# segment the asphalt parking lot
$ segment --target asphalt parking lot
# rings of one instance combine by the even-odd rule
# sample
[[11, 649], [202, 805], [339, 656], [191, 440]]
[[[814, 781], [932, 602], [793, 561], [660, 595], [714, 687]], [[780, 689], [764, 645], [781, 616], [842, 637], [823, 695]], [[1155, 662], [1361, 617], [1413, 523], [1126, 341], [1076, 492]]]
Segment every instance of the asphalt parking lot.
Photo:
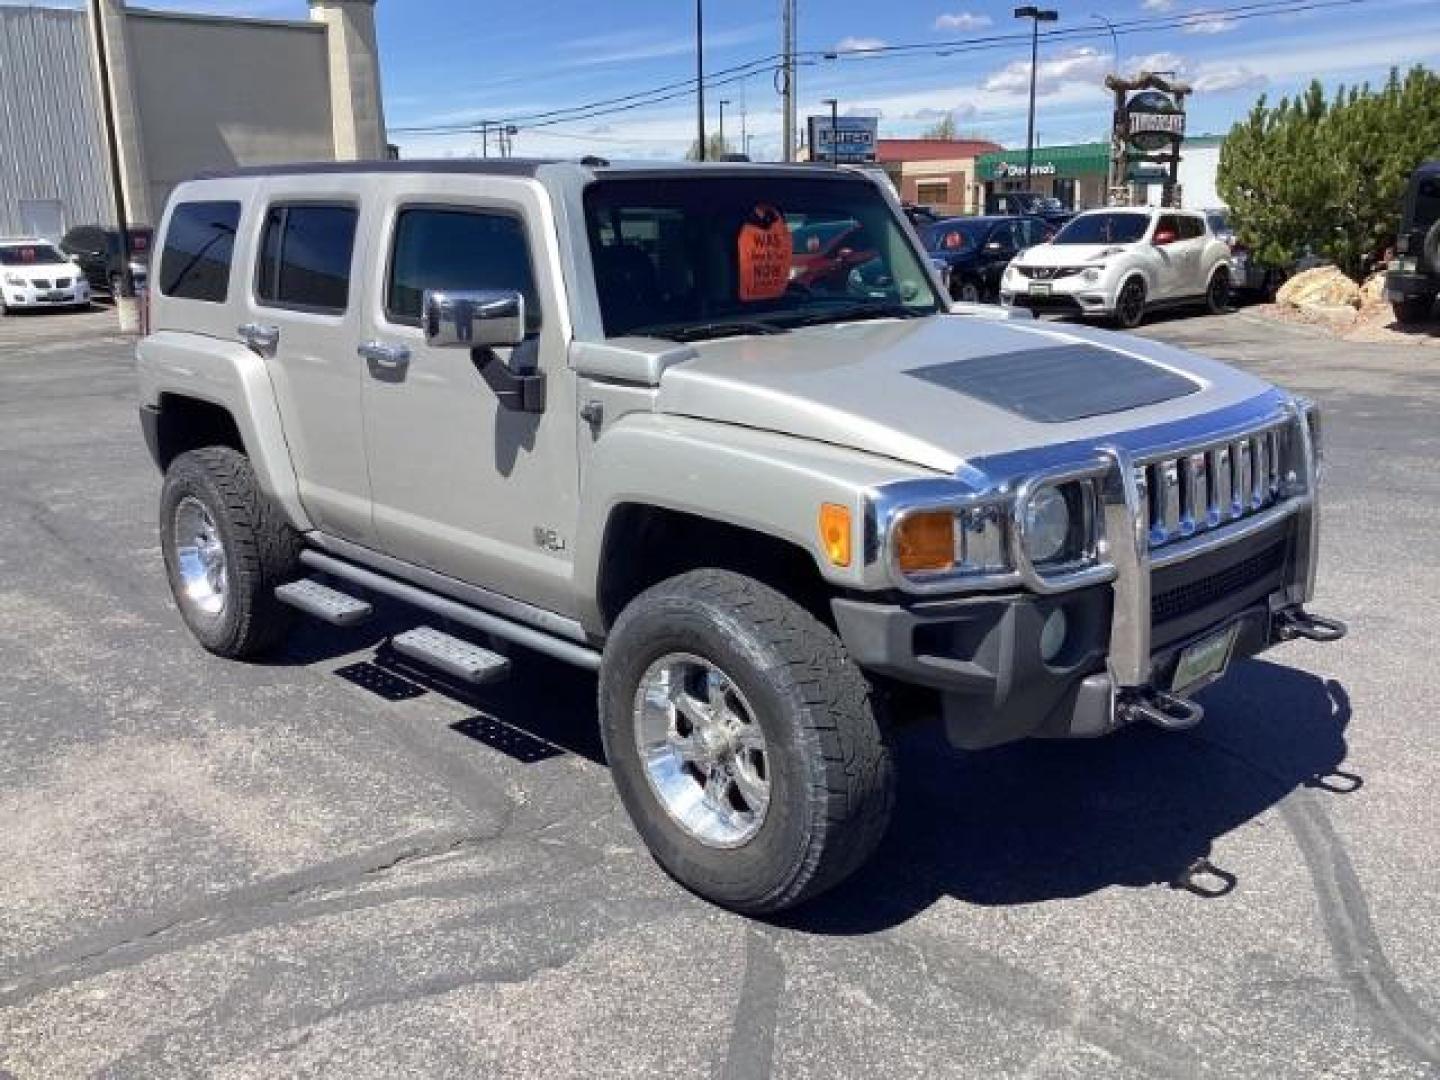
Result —
[[[278, 663], [249, 667], [209, 658], [181, 627], [163, 580], [154, 516], [159, 483], [137, 433], [131, 348], [104, 312], [0, 320], [0, 1051], [0, 1073], [24, 1077], [312, 1076], [1123, 1077], [1426, 1077], [1440, 1073], [1440, 739], [1429, 694], [1436, 679], [1434, 612], [1440, 596], [1440, 369], [1427, 349], [1344, 343], [1241, 315], [1161, 320], [1142, 333], [1231, 359], [1318, 399], [1326, 409], [1326, 543], [1317, 611], [1348, 620], [1352, 635], [1338, 646], [1284, 645], [1206, 692], [1207, 722], [1188, 735], [1137, 729], [1095, 744], [1030, 744], [964, 756], [922, 726], [902, 731], [899, 817], [876, 862], [837, 892], [779, 925], [745, 921], [690, 898], [653, 867], [616, 802], [594, 733], [593, 680], [541, 659], [520, 657], [512, 680], [466, 700], [396, 676], [371, 663], [381, 629], [303, 631]], [[1178, 888], [1198, 858], [1216, 869]]]

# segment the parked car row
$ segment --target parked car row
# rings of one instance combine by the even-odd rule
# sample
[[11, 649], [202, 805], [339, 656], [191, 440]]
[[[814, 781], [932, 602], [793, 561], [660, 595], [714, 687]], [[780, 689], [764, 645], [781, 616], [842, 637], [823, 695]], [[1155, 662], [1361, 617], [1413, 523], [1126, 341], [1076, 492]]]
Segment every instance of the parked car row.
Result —
[[123, 258], [120, 231], [100, 226], [81, 226], [70, 229], [58, 244], [39, 237], [19, 237], [0, 240], [0, 316], [9, 311], [88, 307], [96, 291], [117, 297], [123, 288], [123, 271], [127, 263], [135, 289], [146, 286], [152, 230], [148, 227], [131, 226], [127, 229], [128, 249]]
[[1231, 248], [1215, 231], [1205, 213], [1145, 207], [1085, 211], [1059, 226], [1039, 215], [952, 218], [930, 225], [921, 235], [934, 263], [948, 279], [952, 298], [965, 302], [998, 301], [1005, 306], [1111, 320], [1128, 329], [1138, 325], [1150, 311], [1169, 306], [1201, 305], [1214, 313], [1226, 309], [1236, 280]]

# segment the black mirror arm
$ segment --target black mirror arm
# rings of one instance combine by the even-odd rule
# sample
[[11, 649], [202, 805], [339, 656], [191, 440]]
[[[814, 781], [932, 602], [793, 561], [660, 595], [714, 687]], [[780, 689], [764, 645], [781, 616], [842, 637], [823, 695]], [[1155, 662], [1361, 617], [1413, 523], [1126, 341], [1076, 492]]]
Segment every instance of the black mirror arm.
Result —
[[473, 347], [471, 354], [475, 367], [502, 406], [510, 410], [538, 414], [544, 411], [546, 403], [546, 378], [543, 372], [537, 371], [531, 374], [517, 374], [509, 370], [490, 347]]

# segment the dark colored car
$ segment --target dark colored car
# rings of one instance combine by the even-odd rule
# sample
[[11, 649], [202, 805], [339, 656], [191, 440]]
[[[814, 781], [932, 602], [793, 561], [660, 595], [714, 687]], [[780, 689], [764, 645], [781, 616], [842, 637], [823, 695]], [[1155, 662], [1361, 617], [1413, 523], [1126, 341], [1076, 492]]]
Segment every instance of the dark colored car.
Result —
[[1440, 290], [1440, 160], [1422, 164], [1413, 174], [1404, 200], [1401, 223], [1398, 230], [1394, 258], [1385, 279], [1385, 297], [1392, 304], [1396, 321], [1401, 324], [1412, 324], [1423, 320], [1430, 314]]
[[943, 219], [941, 215], [930, 207], [912, 203], [902, 203], [902, 209], [914, 228], [919, 232]]
[[932, 261], [947, 268], [952, 298], [968, 302], [981, 302], [998, 297], [1001, 279], [1008, 264], [1020, 251], [1049, 240], [1058, 229], [1040, 217], [988, 216], [944, 219], [928, 227], [921, 235]]
[[[97, 225], [85, 225], [71, 228], [60, 241], [60, 249], [77, 260], [92, 288], [115, 294], [119, 294], [122, 269], [120, 235], [118, 230]], [[129, 258], [130, 266], [136, 289], [146, 284], [153, 231], [149, 226], [130, 226], [127, 230], [130, 243]]]

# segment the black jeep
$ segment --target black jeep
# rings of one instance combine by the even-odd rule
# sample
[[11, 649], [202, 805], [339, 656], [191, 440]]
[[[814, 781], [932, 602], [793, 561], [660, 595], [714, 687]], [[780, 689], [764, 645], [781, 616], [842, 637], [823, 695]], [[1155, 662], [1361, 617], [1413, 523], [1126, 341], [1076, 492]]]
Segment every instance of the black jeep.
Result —
[[1440, 291], [1440, 160], [1421, 164], [1412, 176], [1406, 195], [1396, 245], [1396, 255], [1385, 278], [1385, 297], [1392, 303], [1396, 320], [1401, 324], [1414, 324], [1428, 316]]

